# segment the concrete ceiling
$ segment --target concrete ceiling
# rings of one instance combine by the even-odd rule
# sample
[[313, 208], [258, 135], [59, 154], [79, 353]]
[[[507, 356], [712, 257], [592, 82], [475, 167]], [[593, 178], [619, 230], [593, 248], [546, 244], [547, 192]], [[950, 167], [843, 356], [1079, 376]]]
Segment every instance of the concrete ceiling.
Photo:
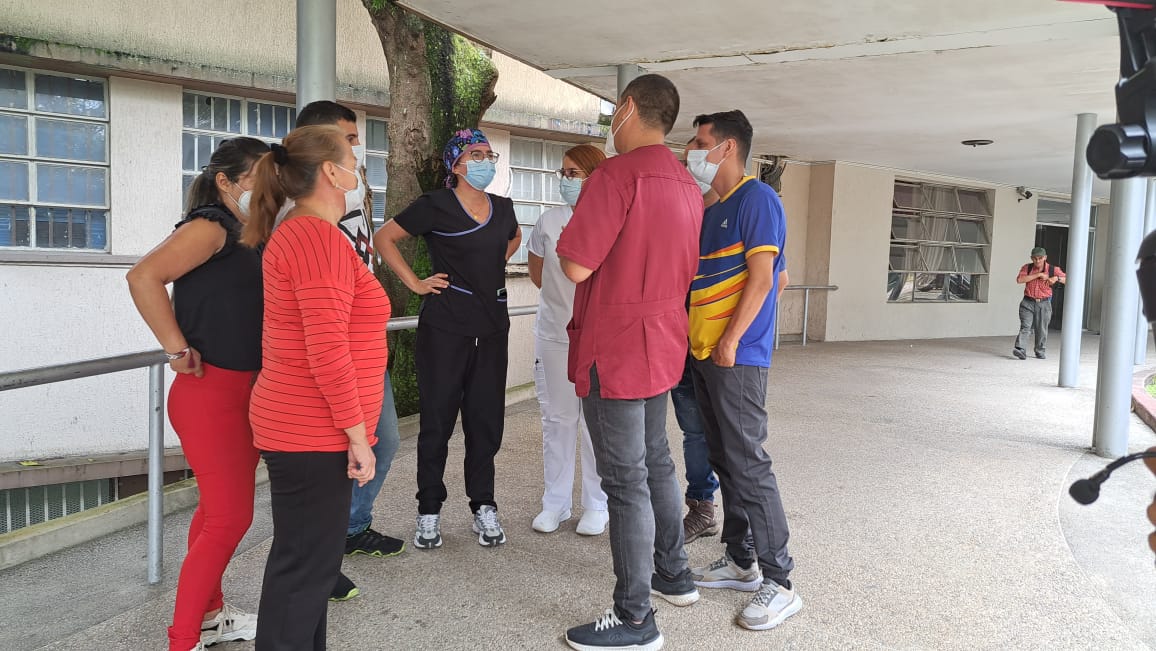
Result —
[[[1101, 123], [1112, 120], [1119, 56], [1115, 16], [1101, 6], [1044, 0], [974, 0], [968, 3], [871, 0], [723, 0], [719, 2], [584, 0], [580, 5], [514, 0], [400, 0], [403, 5], [495, 49], [609, 99], [616, 93], [613, 65], [631, 63], [668, 76], [679, 86], [683, 108], [672, 141], [685, 141], [691, 134], [690, 122], [696, 114], [740, 107], [756, 127], [755, 153], [782, 154], [805, 161], [841, 160], [938, 173], [1065, 194], [1070, 193], [1076, 113], [1098, 113]], [[990, 138], [996, 144], [974, 149], [960, 145], [960, 140]], [[1107, 197], [1107, 184], [1097, 183], [1097, 198]]]

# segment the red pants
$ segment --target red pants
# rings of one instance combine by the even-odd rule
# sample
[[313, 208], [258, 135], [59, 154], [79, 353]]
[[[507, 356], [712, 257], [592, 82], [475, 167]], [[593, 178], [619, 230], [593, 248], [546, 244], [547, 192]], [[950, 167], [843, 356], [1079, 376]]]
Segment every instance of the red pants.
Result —
[[258, 459], [249, 422], [249, 403], [254, 373], [223, 369], [205, 364], [203, 378], [179, 374], [171, 386], [168, 404], [169, 420], [180, 439], [185, 456], [197, 479], [200, 497], [188, 534], [188, 552], [181, 569], [176, 596], [173, 624], [168, 630], [170, 651], [191, 651], [200, 640], [201, 626], [205, 613], [222, 607], [221, 578], [237, 546], [252, 523], [254, 503], [254, 473]]

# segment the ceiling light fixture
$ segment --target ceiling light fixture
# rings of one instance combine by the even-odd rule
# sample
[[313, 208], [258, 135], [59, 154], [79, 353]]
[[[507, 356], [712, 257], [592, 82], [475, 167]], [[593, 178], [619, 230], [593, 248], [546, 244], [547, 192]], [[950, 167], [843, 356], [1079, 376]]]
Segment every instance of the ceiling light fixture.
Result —
[[969, 139], [961, 142], [962, 145], [974, 147], [991, 145], [995, 141], [988, 139]]

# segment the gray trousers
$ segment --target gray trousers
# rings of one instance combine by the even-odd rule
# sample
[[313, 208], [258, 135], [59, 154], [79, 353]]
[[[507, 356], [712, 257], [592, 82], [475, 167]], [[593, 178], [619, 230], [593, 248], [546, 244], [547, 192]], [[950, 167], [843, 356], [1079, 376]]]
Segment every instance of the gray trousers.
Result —
[[657, 571], [672, 579], [690, 571], [684, 547], [682, 520], [682, 494], [668, 445], [666, 427], [667, 392], [647, 399], [623, 400], [602, 398], [596, 368], [590, 368], [591, 391], [582, 401], [602, 488], [608, 498], [609, 538], [616, 581], [613, 598], [616, 606], [636, 621], [645, 619], [651, 609], [650, 590], [652, 572]]
[[709, 359], [694, 361], [694, 383], [706, 434], [710, 462], [719, 479], [724, 511], [722, 539], [730, 556], [741, 565], [748, 565], [756, 558], [765, 579], [771, 579], [781, 584], [788, 579], [794, 564], [788, 550], [789, 531], [770, 457], [763, 446], [768, 436], [766, 403], [768, 368], [737, 365], [731, 368], [719, 367]]
[[1035, 335], [1035, 344], [1034, 353], [1041, 354], [1045, 352], [1048, 333], [1048, 326], [1052, 318], [1052, 304], [1050, 300], [1044, 301], [1036, 301], [1025, 296], [1019, 305], [1020, 331], [1015, 342], [1015, 349], [1026, 349], [1026, 345], [1033, 330]]

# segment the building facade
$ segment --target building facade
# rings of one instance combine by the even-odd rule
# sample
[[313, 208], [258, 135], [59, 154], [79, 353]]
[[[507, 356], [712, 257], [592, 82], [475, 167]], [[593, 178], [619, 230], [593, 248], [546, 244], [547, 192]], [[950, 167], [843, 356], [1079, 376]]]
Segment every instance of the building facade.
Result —
[[[169, 233], [181, 214], [183, 190], [221, 139], [242, 134], [276, 141], [294, 122], [295, 19], [292, 1], [260, 0], [239, 4], [218, 0], [166, 4], [163, 13], [149, 0], [103, 0], [75, 5], [0, 0], [0, 140], [0, 286], [4, 307], [0, 327], [0, 372], [153, 349], [157, 344], [133, 308], [123, 276], [129, 266]], [[1013, 335], [1017, 328], [1016, 307], [1023, 289], [1013, 279], [1035, 241], [1037, 198], [1022, 200], [1011, 187], [871, 166], [871, 161], [791, 162], [779, 180], [789, 223], [786, 252], [792, 284], [838, 285], [838, 291], [814, 293], [807, 311], [810, 338], [830, 341]], [[498, 102], [485, 115], [483, 127], [502, 156], [492, 192], [513, 197], [521, 224], [527, 232], [542, 211], [561, 202], [554, 171], [567, 147], [605, 137], [598, 123], [606, 104], [599, 98], [496, 53]], [[141, 370], [0, 394], [0, 462], [141, 450], [146, 446], [147, 371]], [[363, 6], [356, 0], [338, 0], [338, 100], [356, 110], [367, 151], [368, 178], [380, 208], [387, 180], [389, 89], [382, 46]], [[515, 387], [532, 381], [532, 318], [514, 318], [508, 384]], [[802, 292], [785, 294], [780, 325], [786, 341], [803, 330]], [[513, 265], [510, 282], [511, 304], [536, 304], [537, 292]]]

